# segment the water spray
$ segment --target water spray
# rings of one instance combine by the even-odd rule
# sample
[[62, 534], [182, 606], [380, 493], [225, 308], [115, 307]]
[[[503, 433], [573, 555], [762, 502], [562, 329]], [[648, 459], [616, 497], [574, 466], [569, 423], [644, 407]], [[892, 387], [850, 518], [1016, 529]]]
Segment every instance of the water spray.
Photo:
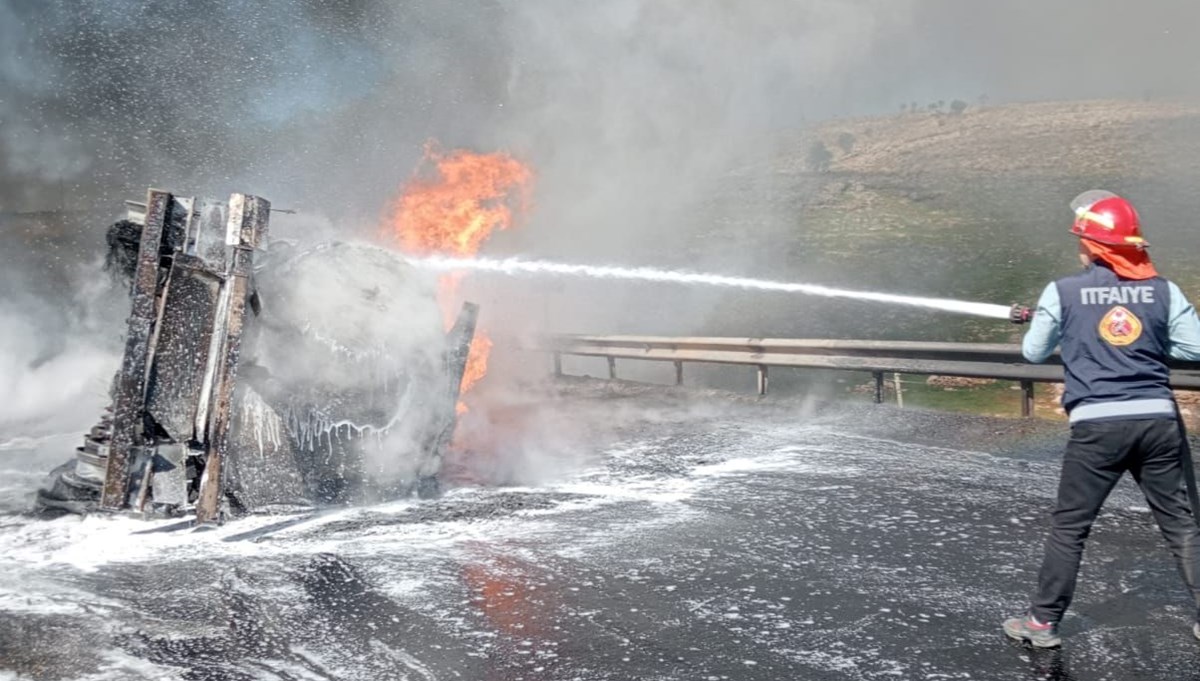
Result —
[[415, 267], [436, 271], [467, 271], [488, 272], [512, 276], [569, 276], [603, 279], [696, 285], [803, 294], [832, 298], [842, 298], [909, 306], [996, 319], [1007, 319], [1016, 323], [1027, 322], [1030, 316], [1028, 308], [957, 300], [842, 289], [811, 284], [775, 281], [733, 276], [651, 268], [575, 264], [513, 258], [498, 259], [431, 256], [406, 259]]

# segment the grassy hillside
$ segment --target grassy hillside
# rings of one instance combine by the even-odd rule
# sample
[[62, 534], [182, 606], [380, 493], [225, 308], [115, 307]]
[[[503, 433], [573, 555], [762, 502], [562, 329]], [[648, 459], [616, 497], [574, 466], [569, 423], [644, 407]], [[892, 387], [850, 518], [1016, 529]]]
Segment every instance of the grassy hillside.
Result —
[[[1200, 176], [1200, 106], [1177, 103], [1096, 101], [1028, 104], [965, 110], [962, 114], [928, 112], [830, 122], [780, 141], [770, 158], [746, 164], [717, 183], [709, 200], [696, 212], [701, 225], [678, 258], [683, 263], [711, 252], [715, 243], [737, 244], [728, 261], [744, 263], [749, 252], [757, 274], [853, 287], [969, 299], [996, 303], [1033, 302], [1045, 283], [1076, 268], [1067, 202], [1080, 191], [1101, 186], [1127, 195], [1139, 206], [1159, 269], [1200, 296], [1200, 267], [1194, 256], [1200, 237], [1196, 230]], [[1016, 330], [999, 322], [812, 300], [790, 302], [785, 313], [775, 314], [743, 295], [725, 295], [704, 331], [745, 335], [749, 326], [771, 334], [979, 340], [1014, 339]], [[828, 166], [817, 170], [811, 161], [815, 143], [829, 150]]]
[[[911, 177], [927, 174], [965, 174], [964, 181], [996, 174], [1033, 174], [1068, 177], [1113, 177], [1124, 179], [1157, 177], [1164, 169], [1196, 171], [1200, 141], [1193, 125], [1200, 112], [1200, 106], [1178, 103], [1093, 101], [1035, 103], [966, 110], [962, 115], [926, 112], [891, 117], [830, 122], [811, 133], [836, 150], [838, 134], [849, 132], [857, 138], [849, 153], [839, 153], [830, 166], [835, 170], [865, 174], [888, 174]], [[794, 159], [779, 159], [782, 164], [795, 163]], [[813, 139], [807, 135], [800, 143]]]

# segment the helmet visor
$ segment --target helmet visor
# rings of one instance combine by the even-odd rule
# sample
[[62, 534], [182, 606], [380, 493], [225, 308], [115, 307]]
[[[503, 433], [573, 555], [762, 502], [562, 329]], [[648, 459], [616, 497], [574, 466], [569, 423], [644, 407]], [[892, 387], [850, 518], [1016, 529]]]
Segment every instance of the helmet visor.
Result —
[[1077, 196], [1070, 202], [1070, 206], [1074, 214], [1078, 216], [1083, 212], [1087, 211], [1098, 202], [1105, 199], [1117, 197], [1117, 195], [1106, 190], [1090, 190], [1082, 193]]

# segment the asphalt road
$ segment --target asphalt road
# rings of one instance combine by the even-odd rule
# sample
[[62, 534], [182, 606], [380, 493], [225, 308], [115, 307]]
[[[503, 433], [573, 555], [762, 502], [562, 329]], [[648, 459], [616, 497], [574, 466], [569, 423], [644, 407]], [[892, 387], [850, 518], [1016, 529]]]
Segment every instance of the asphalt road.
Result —
[[[1002, 637], [999, 621], [1023, 608], [1037, 568], [1065, 430], [1063, 424], [969, 417], [875, 407], [736, 400], [653, 389], [590, 388], [569, 389], [551, 406], [528, 407], [525, 421], [552, 424], [556, 435], [465, 456], [456, 464], [461, 485], [435, 501], [403, 501], [296, 517], [248, 517], [211, 532], [141, 532], [166, 526], [119, 518], [37, 520], [20, 513], [44, 460], [76, 438], [7, 442], [0, 457], [0, 679], [767, 679], [846, 680], [903, 679], [1200, 679], [1200, 644], [1190, 636], [1188, 599], [1137, 489], [1125, 481], [1111, 499], [1090, 540], [1075, 608], [1064, 623], [1064, 650], [1036, 652]], [[489, 477], [520, 484], [470, 484]]]

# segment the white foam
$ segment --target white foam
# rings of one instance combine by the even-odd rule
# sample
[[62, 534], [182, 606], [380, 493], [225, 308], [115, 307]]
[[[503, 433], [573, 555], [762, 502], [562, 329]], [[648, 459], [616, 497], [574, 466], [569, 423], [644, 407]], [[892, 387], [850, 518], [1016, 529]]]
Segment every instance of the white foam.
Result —
[[614, 483], [591, 481], [583, 481], [552, 486], [553, 491], [592, 496], [598, 500], [610, 502], [623, 501], [643, 501], [659, 504], [668, 504], [677, 503], [692, 497], [697, 485], [689, 481], [680, 479], [650, 478], [649, 477]]
[[377, 639], [371, 639], [370, 644], [373, 649], [400, 663], [408, 669], [414, 672], [422, 679], [429, 681], [436, 681], [437, 678], [431, 670], [414, 656], [402, 650], [398, 650], [383, 643]]
[[[223, 541], [228, 538], [275, 524], [287, 516], [249, 516], [210, 531], [143, 532], [170, 525], [179, 521], [147, 521], [117, 516], [66, 517], [27, 523], [0, 535], [0, 564], [18, 565], [27, 569], [58, 564], [89, 572], [108, 564], [208, 558], [217, 555], [247, 557], [314, 553], [331, 551], [366, 555], [391, 548], [408, 552], [418, 546], [426, 552], [498, 536], [537, 535], [554, 529], [539, 522], [561, 514], [585, 512], [608, 505], [642, 501], [658, 508], [659, 515], [641, 519], [645, 522], [676, 522], [693, 513], [681, 505], [723, 477], [771, 470], [848, 475], [858, 472], [851, 467], [831, 467], [820, 460], [824, 451], [820, 447], [788, 446], [754, 457], [743, 456], [698, 466], [681, 475], [632, 475], [600, 465], [584, 470], [567, 480], [547, 486], [503, 489], [503, 494], [565, 494], [574, 497], [542, 508], [520, 510], [494, 518], [439, 521], [434, 523], [375, 523], [371, 520], [411, 512], [418, 501], [407, 500], [330, 512], [273, 533], [269, 541]], [[604, 452], [605, 461], [638, 459], [655, 449], [653, 443], [632, 441]], [[494, 490], [468, 488], [449, 491], [439, 503], [484, 502]], [[346, 531], [315, 535], [314, 530], [337, 522], [348, 522]], [[803, 439], [815, 439], [811, 428], [802, 433]]]
[[[555, 484], [498, 490], [477, 488], [452, 489], [436, 503], [442, 506], [488, 504], [490, 495], [527, 494], [550, 502], [485, 518], [474, 515], [431, 522], [376, 522], [381, 518], [404, 516], [425, 502], [405, 500], [369, 507], [327, 511], [313, 518], [275, 531], [264, 541], [223, 541], [236, 535], [271, 526], [290, 516], [249, 516], [208, 532], [179, 531], [144, 534], [179, 521], [144, 521], [126, 517], [94, 516], [31, 521], [0, 531], [0, 569], [35, 570], [52, 565], [64, 565], [82, 571], [94, 571], [107, 564], [300, 555], [324, 552], [369, 556], [388, 551], [437, 554], [479, 541], [547, 536], [559, 530], [554, 517], [632, 503], [649, 504], [648, 510], [584, 530], [574, 549], [585, 550], [652, 525], [678, 523], [704, 511], [686, 503], [733, 478], [771, 472], [822, 476], [853, 477], [863, 474], [855, 452], [878, 452], [885, 440], [845, 436], [822, 428], [782, 426], [760, 435], [750, 431], [727, 459], [711, 461], [711, 452], [701, 452], [706, 462], [673, 472], [631, 473], [625, 464], [640, 467], [646, 456], [662, 456], [661, 440], [625, 442], [604, 452], [599, 463]], [[317, 531], [333, 523], [344, 523], [344, 529]], [[801, 444], [777, 446], [781, 440]], [[686, 459], [690, 452], [677, 452]]]
[[721, 462], [700, 466], [692, 472], [694, 476], [703, 477], [710, 476], [714, 477], [735, 476], [775, 471], [813, 475], [858, 476], [862, 469], [852, 466], [839, 466], [795, 455], [803, 451], [797, 448], [784, 448], [773, 453], [759, 457], [736, 457]]
[[80, 437], [79, 433], [69, 433], [67, 434], [53, 434], [36, 437], [22, 436], [17, 436], [0, 443], [0, 451], [33, 449], [44, 443], [62, 438], [73, 437]]
[[103, 654], [103, 661], [99, 664], [95, 673], [81, 678], [81, 681], [131, 681], [135, 679], [142, 681], [178, 681], [183, 678], [179, 670], [164, 666], [157, 665], [143, 659], [137, 658], [117, 648], [107, 649]]
[[690, 285], [700, 285], [803, 294], [823, 297], [851, 299], [924, 308], [998, 319], [1007, 319], [1011, 313], [1008, 306], [957, 300], [840, 289], [811, 284], [765, 280], [742, 277], [638, 267], [599, 266], [526, 260], [518, 258], [497, 259], [481, 258], [456, 258], [433, 256], [425, 258], [407, 258], [411, 265], [436, 271], [468, 271], [496, 273], [509, 276], [522, 275], [568, 276]]
[[116, 603], [85, 592], [73, 589], [58, 581], [48, 581], [40, 579], [23, 579], [20, 584], [13, 583], [7, 586], [0, 586], [0, 611], [9, 614], [58, 615], [83, 615], [91, 617], [119, 607]]

